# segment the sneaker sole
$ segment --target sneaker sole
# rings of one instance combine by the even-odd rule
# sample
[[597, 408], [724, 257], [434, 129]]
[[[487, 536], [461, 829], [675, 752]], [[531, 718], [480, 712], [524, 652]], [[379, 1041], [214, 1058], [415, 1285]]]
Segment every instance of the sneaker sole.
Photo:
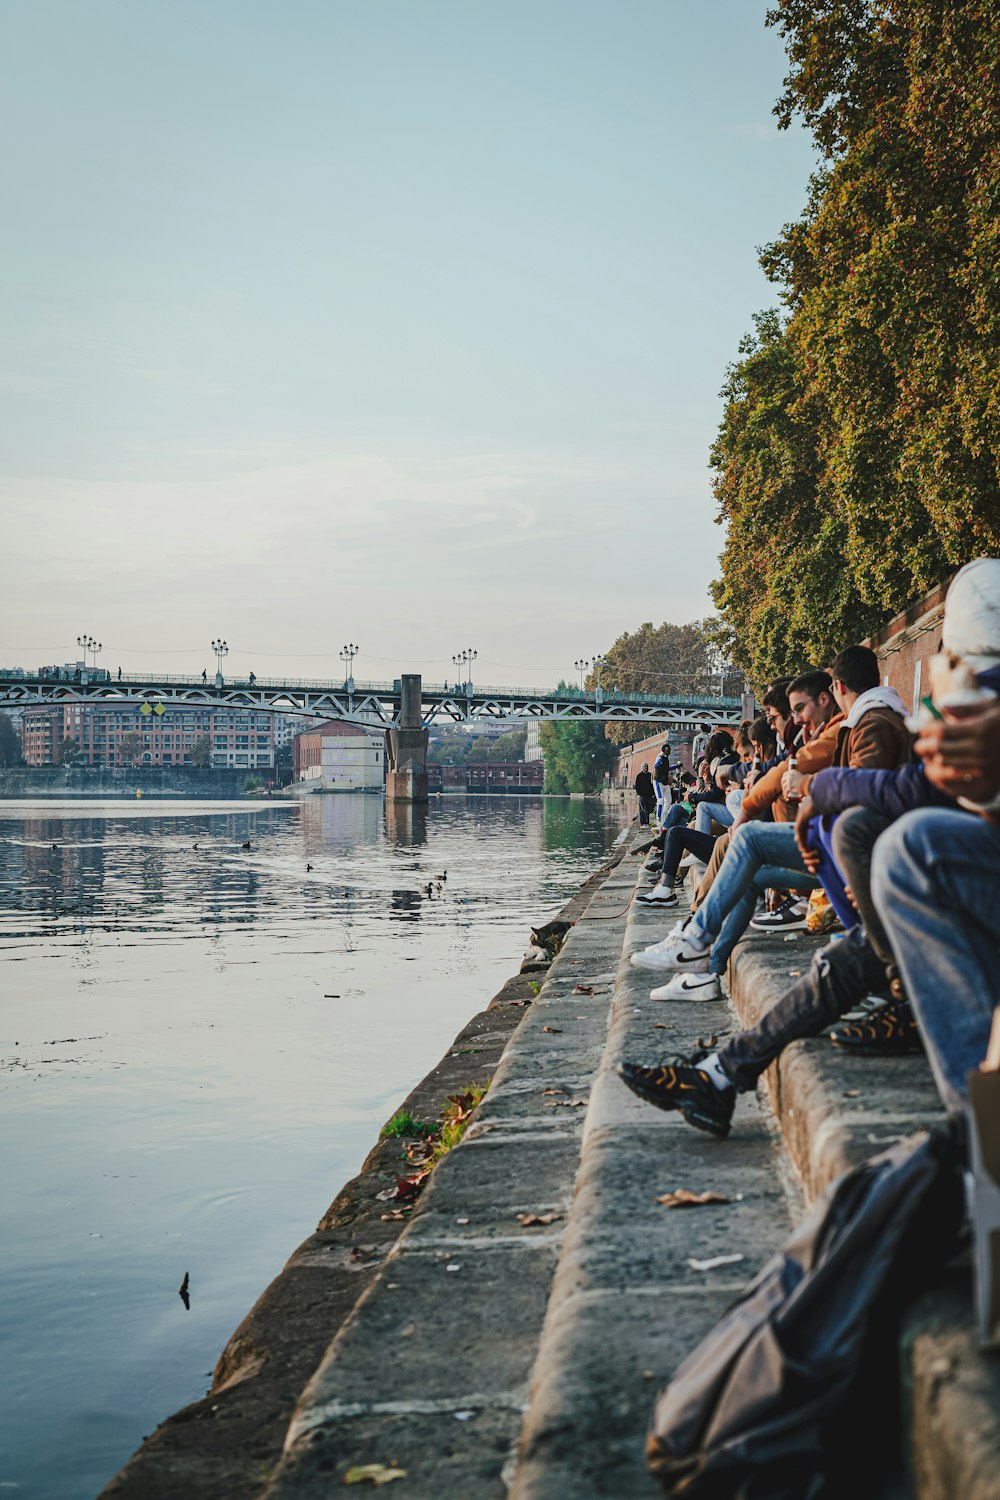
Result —
[[696, 1106], [681, 1106], [680, 1112], [688, 1123], [694, 1127], [719, 1139], [726, 1139], [730, 1133], [731, 1121], [720, 1121], [704, 1113]]
[[[708, 972], [709, 959], [707, 955], [702, 959], [686, 963], [682, 966], [672, 962], [667, 963], [650, 961], [643, 952], [632, 954], [630, 962], [631, 966], [656, 972], [675, 972], [704, 973]], [[695, 967], [695, 963], [703, 965], [703, 967]]]
[[693, 1001], [701, 1003], [720, 1003], [723, 998], [721, 992], [708, 993], [710, 986], [705, 986], [682, 992], [674, 991], [666, 993], [668, 986], [650, 991], [650, 999], [654, 1001]]
[[754, 931], [763, 932], [781, 932], [806, 929], [808, 925], [805, 917], [791, 922], [784, 922], [779, 924], [763, 923], [754, 920], [750, 924]]

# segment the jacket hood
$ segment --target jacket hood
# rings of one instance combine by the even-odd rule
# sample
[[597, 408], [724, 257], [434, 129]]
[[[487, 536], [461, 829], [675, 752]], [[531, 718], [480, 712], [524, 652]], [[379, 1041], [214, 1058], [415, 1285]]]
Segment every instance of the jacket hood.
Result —
[[894, 688], [887, 686], [876, 686], [860, 694], [846, 716], [846, 724], [848, 728], [854, 728], [864, 714], [873, 708], [882, 707], [905, 718], [909, 712], [908, 707]]

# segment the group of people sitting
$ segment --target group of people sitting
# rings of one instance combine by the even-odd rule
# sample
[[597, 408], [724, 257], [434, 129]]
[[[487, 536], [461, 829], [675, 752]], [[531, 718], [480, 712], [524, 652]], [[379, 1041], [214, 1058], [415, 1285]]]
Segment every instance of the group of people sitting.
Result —
[[[791, 1041], [829, 1029], [835, 1045], [863, 1055], [893, 1055], [925, 1048], [948, 1114], [964, 1116], [968, 1074], [982, 1065], [1000, 992], [1000, 559], [982, 558], [958, 572], [947, 595], [941, 652], [932, 662], [932, 691], [909, 711], [894, 689], [881, 685], [878, 660], [866, 646], [848, 645], [826, 669], [814, 668], [766, 686], [762, 715], [733, 734], [720, 730], [707, 741], [696, 779], [682, 800], [662, 811], [657, 883], [635, 899], [651, 907], [674, 907], [685, 863], [704, 866], [690, 913], [630, 962], [666, 981], [650, 992], [656, 1001], [719, 1000], [729, 956], [748, 927], [781, 931], [805, 924], [804, 901], [821, 888], [843, 929], [815, 953], [810, 968], [752, 1028], [736, 1033], [716, 1049], [652, 1066], [623, 1061], [618, 1073], [634, 1094], [718, 1137], [728, 1136], [737, 1094], [753, 1089], [764, 1070]], [[768, 891], [784, 893], [775, 910], [755, 912]]]

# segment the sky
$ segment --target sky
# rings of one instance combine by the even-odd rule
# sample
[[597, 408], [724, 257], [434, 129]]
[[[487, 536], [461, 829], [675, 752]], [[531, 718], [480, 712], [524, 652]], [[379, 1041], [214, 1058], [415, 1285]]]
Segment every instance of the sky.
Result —
[[768, 0], [265, 0], [4, 0], [0, 16], [0, 538], [0, 665], [28, 667], [77, 660], [80, 633], [103, 641], [102, 667], [191, 673], [212, 666], [211, 639], [228, 640], [230, 670], [285, 677], [341, 678], [340, 647], [356, 642], [355, 678], [382, 680], [419, 670], [429, 682], [453, 678], [455, 653], [475, 649], [477, 682], [546, 687], [641, 623], [704, 617], [721, 544], [707, 455], [721, 416], [720, 385], [756, 310], [777, 303], [755, 252], [801, 211], [814, 156], [803, 131], [778, 132], [771, 111], [787, 66], [779, 38], [762, 24]]

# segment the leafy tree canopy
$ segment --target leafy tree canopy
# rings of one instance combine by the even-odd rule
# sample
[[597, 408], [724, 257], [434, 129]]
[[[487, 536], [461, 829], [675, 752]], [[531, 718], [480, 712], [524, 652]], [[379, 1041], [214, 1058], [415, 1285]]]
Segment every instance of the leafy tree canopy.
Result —
[[21, 760], [21, 746], [19, 738], [8, 715], [0, 712], [0, 766], [13, 766], [19, 764]]
[[763, 313], [726, 378], [724, 419], [712, 454], [719, 513], [728, 535], [713, 596], [733, 634], [737, 658], [760, 678], [817, 661], [873, 629], [963, 561], [1000, 548], [1000, 405], [996, 377], [1000, 344], [1000, 10], [986, 0], [782, 0], [767, 15], [785, 42], [791, 67], [775, 112], [782, 127], [798, 115], [812, 131], [824, 162], [812, 181], [803, 215], [761, 254], [763, 269], [780, 289], [786, 313]]

